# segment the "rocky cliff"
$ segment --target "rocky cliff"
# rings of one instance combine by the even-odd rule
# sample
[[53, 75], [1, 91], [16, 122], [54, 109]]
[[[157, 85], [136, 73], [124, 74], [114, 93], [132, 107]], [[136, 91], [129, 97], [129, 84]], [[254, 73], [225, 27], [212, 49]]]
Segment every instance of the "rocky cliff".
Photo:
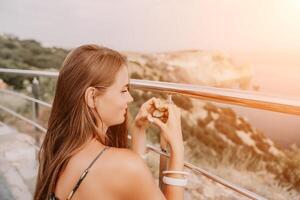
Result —
[[133, 65], [138, 65], [151, 68], [155, 71], [159, 69], [159, 76], [156, 76], [157, 79], [164, 79], [173, 82], [187, 83], [201, 85], [220, 87], [236, 88], [245, 89], [249, 87], [252, 76], [252, 71], [250, 66], [239, 65], [233, 62], [231, 58], [227, 57], [219, 52], [208, 52], [197, 50], [191, 51], [182, 51], [167, 53], [148, 54], [130, 53], [125, 53], [128, 57], [130, 62], [132, 63], [131, 67], [133, 72], [140, 73], [139, 67]]
[[[250, 124], [244, 116], [238, 116], [230, 107], [180, 96], [173, 96], [173, 102], [182, 108], [182, 125], [186, 149], [186, 159], [194, 164], [218, 175], [233, 183], [235, 183], [261, 195], [271, 199], [295, 199], [298, 194], [297, 189], [299, 187], [300, 175], [292, 170], [295, 163], [291, 161], [294, 157], [279, 147], [269, 138]], [[231, 59], [219, 53], [198, 51], [184, 51], [177, 52], [153, 54], [125, 53], [128, 57], [130, 74], [131, 78], [188, 83], [209, 86], [233, 88], [246, 89], [250, 85], [252, 73], [250, 67], [236, 65]], [[210, 187], [211, 182], [200, 176], [195, 176], [194, 184], [190, 185], [189, 199], [242, 199], [241, 197], [226, 190], [218, 185], [214, 185], [214, 188]], [[155, 93], [132, 90], [132, 94], [136, 100], [131, 107], [133, 115], [137, 108], [147, 99], [154, 95], [164, 99], [166, 95]], [[152, 142], [157, 142], [157, 137], [153, 137]], [[213, 190], [218, 192], [212, 192], [216, 195], [206, 193]], [[288, 186], [293, 192], [286, 192]], [[261, 190], [260, 187], [265, 187], [265, 190]]]

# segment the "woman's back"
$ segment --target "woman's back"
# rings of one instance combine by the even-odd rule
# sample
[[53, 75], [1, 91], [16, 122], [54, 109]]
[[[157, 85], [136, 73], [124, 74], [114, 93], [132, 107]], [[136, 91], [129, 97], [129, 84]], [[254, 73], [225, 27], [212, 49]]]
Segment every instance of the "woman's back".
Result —
[[[115, 174], [113, 167], [119, 165], [115, 162], [118, 160], [111, 158], [116, 155], [111, 151], [115, 151], [118, 149], [111, 148], [102, 153], [102, 154], [95, 162], [90, 168], [89, 172], [81, 183], [77, 190], [73, 195], [72, 200], [83, 199], [95, 199], [94, 194], [97, 193], [96, 197], [99, 199], [100, 197], [106, 199], [119, 199], [116, 197], [115, 186], [111, 187], [113, 178], [110, 176]], [[71, 158], [65, 169], [60, 175], [58, 179], [55, 191], [55, 195], [61, 200], [66, 199], [71, 192], [83, 173], [84, 171], [97, 156], [101, 152], [104, 150], [105, 146], [95, 140], [91, 140], [78, 152]], [[102, 196], [97, 196], [99, 192]]]
[[[155, 184], [153, 180], [148, 172], [148, 170], [143, 162], [135, 153], [128, 149], [114, 148], [111, 147], [104, 151], [102, 155], [97, 159], [90, 169], [89, 172], [81, 183], [77, 190], [72, 197], [72, 200], [87, 199], [91, 200], [96, 199], [118, 200], [130, 198], [134, 198], [135, 193], [140, 192], [132, 190], [138, 188], [133, 186], [141, 184], [138, 190], [143, 191], [142, 179], [145, 178], [145, 184], [152, 183], [150, 184]], [[105, 147], [105, 146], [95, 140], [91, 140], [77, 153], [71, 158], [64, 171], [61, 172], [56, 185], [55, 194], [56, 197], [61, 200], [65, 200], [71, 192], [85, 170], [95, 158]], [[146, 196], [148, 192], [150, 193], [155, 191], [147, 191], [148, 186], [144, 191]]]

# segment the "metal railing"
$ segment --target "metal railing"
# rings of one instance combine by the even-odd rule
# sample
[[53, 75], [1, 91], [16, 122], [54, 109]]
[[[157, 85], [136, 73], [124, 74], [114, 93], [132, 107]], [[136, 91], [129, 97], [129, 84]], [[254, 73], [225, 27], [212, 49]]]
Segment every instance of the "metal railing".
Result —
[[43, 132], [46, 133], [47, 129], [43, 127], [34, 121], [29, 119], [28, 118], [21, 115], [11, 109], [8, 108], [3, 106], [4, 105], [0, 105], [0, 109], [1, 109], [6, 112], [26, 122], [30, 124], [38, 129]]
[[0, 68], [0, 73], [5, 73], [16, 74], [20, 75], [33, 77], [38, 76], [52, 77], [54, 78], [58, 76], [58, 72], [45, 71], [35, 70], [26, 70], [14, 69]]
[[[256, 92], [252, 92], [229, 89], [218, 88], [202, 86], [197, 86], [188, 84], [184, 84], [164, 82], [143, 80], [131, 79], [130, 82], [131, 87], [137, 89], [160, 92], [171, 94], [181, 95], [198, 99], [207, 100], [241, 106], [273, 111], [292, 114], [296, 115], [300, 115], [300, 100], [283, 98], [278, 96], [270, 95]], [[200, 174], [242, 195], [251, 199], [262, 200], [266, 198], [260, 196], [241, 187], [237, 186], [198, 167], [185, 161], [185, 166], [197, 174]], [[32, 71], [30, 70], [2, 69], [0, 68], [0, 72], [5, 73], [9, 73], [30, 76], [36, 76], [57, 77], [59, 72]], [[34, 98], [18, 94], [18, 93], [6, 90], [0, 90], [2, 92], [13, 95], [50, 107], [51, 105]], [[147, 145], [148, 149], [164, 157], [169, 157], [169, 155], [151, 145]], [[21, 118], [18, 113], [12, 112], [0, 105], [0, 109], [5, 110], [17, 117]], [[27, 122], [32, 121], [32, 125], [36, 127], [38, 124], [31, 120], [27, 119]], [[44, 132], [47, 130], [40, 129]]]
[[[281, 97], [283, 96], [274, 95], [263, 93], [248, 91], [239, 90], [233, 89], [219, 88], [186, 84], [167, 82], [144, 80], [134, 79], [130, 79], [130, 86], [136, 89], [147, 90], [166, 93], [169, 94], [176, 94], [199, 99], [212, 101], [234, 105], [238, 105], [246, 107], [255, 108], [259, 109], [291, 114], [300, 115], [300, 99]], [[49, 72], [33, 70], [4, 69], [0, 68], [0, 73], [7, 73], [23, 75], [28, 76], [39, 76], [54, 77], [58, 77], [58, 72]]]

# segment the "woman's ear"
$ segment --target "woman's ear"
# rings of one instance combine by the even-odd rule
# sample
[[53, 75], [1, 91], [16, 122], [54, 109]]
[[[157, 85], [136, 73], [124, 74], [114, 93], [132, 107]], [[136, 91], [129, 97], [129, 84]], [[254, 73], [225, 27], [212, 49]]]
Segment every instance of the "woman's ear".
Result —
[[95, 88], [91, 87], [88, 87], [85, 92], [85, 101], [87, 105], [91, 108], [95, 108], [94, 98], [95, 92]]

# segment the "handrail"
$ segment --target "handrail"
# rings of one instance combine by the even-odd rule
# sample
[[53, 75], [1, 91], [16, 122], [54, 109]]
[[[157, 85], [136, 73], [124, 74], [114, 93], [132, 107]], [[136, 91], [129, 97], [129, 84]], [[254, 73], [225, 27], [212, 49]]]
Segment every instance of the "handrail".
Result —
[[1, 109], [22, 120], [32, 125], [40, 130], [45, 133], [46, 133], [47, 129], [46, 129], [37, 123], [25, 117], [10, 109], [1, 105], [0, 104], [0, 109]]
[[58, 72], [56, 71], [51, 72], [51, 71], [32, 70], [15, 69], [7, 68], [0, 68], [0, 73], [4, 73], [17, 74], [27, 76], [43, 76], [55, 78], [58, 77]]
[[220, 88], [205, 86], [186, 84], [166, 82], [143, 80], [132, 79], [131, 83], [135, 89], [149, 90], [164, 93], [181, 95], [202, 100], [206, 100], [235, 105], [237, 105], [265, 110], [273, 111], [291, 114], [300, 115], [300, 99], [282, 97], [269, 94], [262, 93], [249, 91], [245, 91], [234, 89]]
[[36, 103], [40, 104], [49, 108], [53, 107], [52, 106], [52, 105], [46, 102], [42, 101], [38, 99], [36, 99], [32, 97], [22, 94], [18, 93], [17, 92], [5, 89], [0, 89], [0, 92], [12, 95], [19, 97], [23, 99], [29, 100]]
[[[291, 98], [289, 99], [285, 97], [278, 96], [257, 92], [248, 91], [244, 91], [233, 89], [218, 88], [212, 87], [178, 83], [165, 82], [145, 80], [131, 79], [130, 82], [131, 87], [137, 89], [148, 90], [173, 94], [181, 95], [198, 99], [207, 100], [241, 106], [284, 113], [298, 115], [300, 115], [300, 99]], [[51, 72], [32, 70], [6, 69], [0, 68], [0, 72], [16, 74], [20, 74], [30, 76], [38, 76], [57, 77], [59, 72]]]

